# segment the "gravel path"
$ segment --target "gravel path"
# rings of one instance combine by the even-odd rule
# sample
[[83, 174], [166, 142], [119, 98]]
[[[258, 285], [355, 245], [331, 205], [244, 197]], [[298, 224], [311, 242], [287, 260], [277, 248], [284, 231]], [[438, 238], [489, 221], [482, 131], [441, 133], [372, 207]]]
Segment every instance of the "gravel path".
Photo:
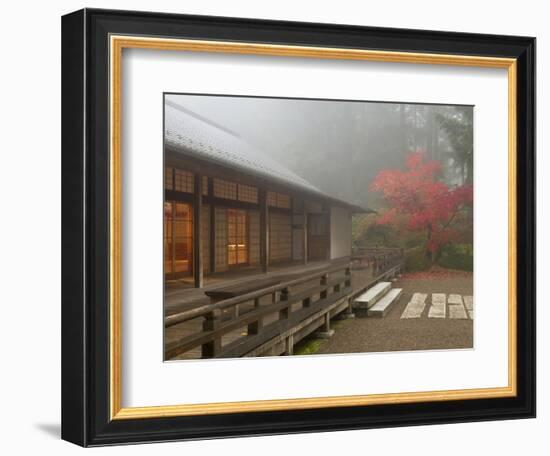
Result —
[[[372, 352], [440, 349], [473, 348], [473, 320], [441, 319], [428, 318], [428, 312], [431, 305], [431, 293], [473, 295], [473, 279], [471, 274], [463, 273], [425, 274], [407, 274], [394, 283], [392, 287], [403, 288], [403, 293], [397, 302], [393, 304], [387, 315], [382, 318], [357, 318], [338, 322], [334, 325], [335, 333], [332, 339], [322, 342], [317, 354]], [[428, 294], [426, 306], [420, 318], [402, 319], [400, 317], [411, 297], [416, 292]]]

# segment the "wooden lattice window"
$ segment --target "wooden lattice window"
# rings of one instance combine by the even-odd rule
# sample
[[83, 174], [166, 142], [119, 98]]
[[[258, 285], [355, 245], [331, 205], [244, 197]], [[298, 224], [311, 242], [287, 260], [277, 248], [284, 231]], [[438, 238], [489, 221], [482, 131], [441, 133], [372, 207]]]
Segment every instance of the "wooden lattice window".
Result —
[[275, 207], [277, 206], [277, 194], [276, 192], [268, 191], [267, 194], [267, 202], [268, 206]]
[[248, 232], [247, 213], [245, 210], [231, 209], [227, 209], [228, 242], [227, 246], [228, 250], [228, 263], [230, 266], [244, 264], [248, 264]]
[[201, 246], [202, 255], [203, 271], [206, 273], [210, 272], [210, 229], [211, 231], [210, 222], [210, 206], [206, 205], [201, 207], [201, 235], [202, 239]]
[[285, 209], [290, 209], [291, 205], [291, 201], [290, 196], [282, 193], [275, 192], [269, 191], [267, 195], [267, 204], [272, 207], [284, 208]]
[[190, 193], [194, 193], [194, 176], [191, 172], [176, 168], [174, 178], [174, 186], [176, 191]]
[[251, 186], [242, 184], [238, 184], [238, 200], [240, 201], [254, 203], [258, 203], [258, 188]]
[[292, 231], [291, 217], [287, 214], [275, 213], [271, 213], [269, 217], [270, 261], [276, 262], [279, 261], [287, 261], [291, 259]]
[[285, 194], [277, 193], [277, 207], [289, 209], [290, 207], [290, 198], [289, 196]]
[[216, 207], [215, 210], [215, 265], [216, 271], [225, 271], [227, 268], [227, 237], [228, 233], [227, 226], [227, 209], [220, 207]]
[[228, 199], [233, 200], [237, 200], [237, 184], [233, 182], [215, 178], [214, 181], [214, 196], [218, 198]]
[[169, 190], [173, 190], [173, 168], [171, 167], [165, 167], [165, 178], [164, 176], [165, 184], [165, 189]]
[[164, 252], [165, 274], [172, 276], [183, 276], [192, 272], [193, 249], [193, 210], [190, 204], [174, 201], [166, 201], [164, 204]]
[[249, 211], [249, 253], [249, 263], [254, 265], [260, 263], [260, 215], [259, 211]]

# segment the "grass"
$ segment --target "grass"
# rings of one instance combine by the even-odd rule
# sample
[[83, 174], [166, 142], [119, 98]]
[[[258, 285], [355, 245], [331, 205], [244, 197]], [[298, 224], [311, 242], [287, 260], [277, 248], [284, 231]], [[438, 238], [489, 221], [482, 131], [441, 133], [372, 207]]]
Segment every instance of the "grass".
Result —
[[[312, 335], [307, 336], [299, 342], [294, 346], [294, 355], [312, 355], [317, 353], [323, 344], [327, 339], [321, 339], [315, 338], [315, 333], [310, 334]], [[337, 321], [331, 321], [331, 329], [337, 331], [338, 327], [342, 325], [343, 321], [335, 320]]]
[[311, 355], [317, 353], [321, 346], [324, 340], [312, 338], [306, 338], [295, 345], [294, 350], [294, 355]]

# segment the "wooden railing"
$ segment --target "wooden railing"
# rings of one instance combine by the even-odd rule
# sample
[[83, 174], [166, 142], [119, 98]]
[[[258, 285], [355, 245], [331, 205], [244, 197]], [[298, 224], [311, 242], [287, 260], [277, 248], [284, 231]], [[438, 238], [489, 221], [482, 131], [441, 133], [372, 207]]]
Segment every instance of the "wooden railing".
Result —
[[[165, 328], [202, 320], [202, 329], [165, 344], [165, 359], [170, 359], [200, 347], [202, 358], [229, 357], [240, 357], [275, 338], [289, 331], [294, 327], [314, 316], [329, 312], [333, 305], [351, 293], [351, 274], [349, 262], [341, 265], [260, 290], [165, 317]], [[231, 336], [232, 340], [224, 344], [222, 340], [224, 336]]]
[[373, 261], [372, 268], [372, 275], [377, 276], [384, 272], [394, 268], [399, 265], [403, 264], [404, 260], [403, 250], [388, 252], [375, 256]]
[[384, 272], [396, 267], [404, 262], [404, 250], [399, 248], [373, 247], [369, 248], [359, 248], [355, 250], [351, 257], [352, 261], [363, 267], [371, 268], [373, 277], [381, 274]]

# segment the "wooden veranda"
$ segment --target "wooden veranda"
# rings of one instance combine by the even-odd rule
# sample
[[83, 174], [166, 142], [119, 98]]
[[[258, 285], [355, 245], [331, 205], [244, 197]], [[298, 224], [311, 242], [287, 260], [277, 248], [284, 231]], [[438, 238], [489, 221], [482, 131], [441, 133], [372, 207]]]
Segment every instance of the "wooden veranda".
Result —
[[[385, 252], [371, 257], [366, 267], [349, 258], [342, 260], [281, 268], [267, 274], [245, 275], [201, 289], [167, 290], [165, 312], [165, 359], [169, 360], [293, 354], [294, 344], [316, 330], [320, 336], [328, 337], [331, 333], [330, 320], [341, 313], [343, 317], [353, 315], [352, 304], [354, 297], [383, 279], [393, 276], [402, 269], [403, 259], [400, 252]], [[207, 296], [207, 291], [271, 278], [273, 284], [241, 295], [217, 301]]]

